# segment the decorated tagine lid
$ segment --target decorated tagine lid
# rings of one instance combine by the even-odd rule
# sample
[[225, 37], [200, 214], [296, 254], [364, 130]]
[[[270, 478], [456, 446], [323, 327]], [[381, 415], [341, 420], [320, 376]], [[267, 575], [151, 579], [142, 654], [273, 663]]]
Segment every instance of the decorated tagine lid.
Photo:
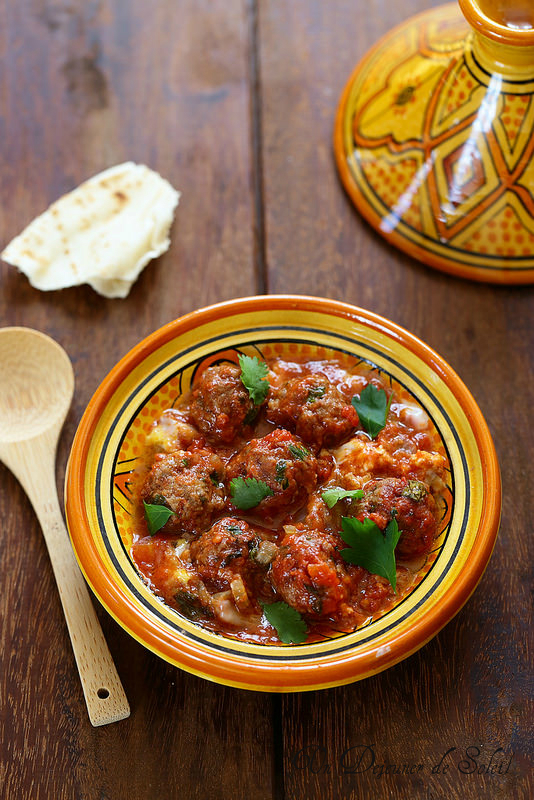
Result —
[[385, 36], [361, 61], [344, 89], [336, 117], [334, 141], [336, 159], [342, 181], [359, 211], [388, 241], [429, 266], [475, 280], [509, 284], [534, 283], [534, 3], [530, 0], [462, 0], [419, 14]]

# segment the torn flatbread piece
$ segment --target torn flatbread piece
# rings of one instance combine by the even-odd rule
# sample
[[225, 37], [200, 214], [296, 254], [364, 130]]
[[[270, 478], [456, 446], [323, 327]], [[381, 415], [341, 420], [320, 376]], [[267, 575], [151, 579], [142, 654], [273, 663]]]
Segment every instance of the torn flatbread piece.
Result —
[[105, 297], [126, 297], [132, 285], [148, 262], [165, 252], [170, 244], [169, 231], [180, 195], [164, 178], [144, 165], [126, 162], [99, 173], [56, 201], [5, 248], [0, 257], [24, 273], [35, 288], [46, 291], [87, 283]]

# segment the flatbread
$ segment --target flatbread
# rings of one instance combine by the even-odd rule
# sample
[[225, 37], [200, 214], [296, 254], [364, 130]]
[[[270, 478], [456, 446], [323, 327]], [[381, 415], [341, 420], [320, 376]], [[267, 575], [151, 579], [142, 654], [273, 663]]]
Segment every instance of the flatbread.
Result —
[[180, 195], [166, 180], [145, 165], [126, 162], [99, 173], [56, 201], [5, 248], [0, 257], [24, 273], [35, 288], [49, 291], [87, 283], [105, 297], [126, 297], [132, 285], [148, 262], [165, 252], [170, 244], [169, 231]]

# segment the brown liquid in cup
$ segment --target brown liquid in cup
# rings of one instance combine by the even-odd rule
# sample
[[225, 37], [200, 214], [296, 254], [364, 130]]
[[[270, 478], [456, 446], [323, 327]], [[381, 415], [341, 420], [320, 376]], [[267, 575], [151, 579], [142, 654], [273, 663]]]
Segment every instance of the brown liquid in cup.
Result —
[[478, 5], [481, 11], [493, 21], [514, 30], [529, 30], [534, 29], [534, 0], [478, 0]]

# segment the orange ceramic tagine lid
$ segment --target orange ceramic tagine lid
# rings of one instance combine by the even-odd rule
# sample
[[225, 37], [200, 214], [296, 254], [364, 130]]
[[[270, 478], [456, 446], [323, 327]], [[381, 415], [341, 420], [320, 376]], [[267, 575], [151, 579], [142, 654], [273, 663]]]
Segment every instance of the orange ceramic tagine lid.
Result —
[[534, 283], [534, 7], [530, 0], [462, 0], [458, 3], [441, 6], [414, 17], [385, 36], [362, 60], [346, 85], [337, 113], [334, 136], [335, 154], [342, 181], [359, 211], [388, 241], [429, 266], [475, 280], [507, 284]]

